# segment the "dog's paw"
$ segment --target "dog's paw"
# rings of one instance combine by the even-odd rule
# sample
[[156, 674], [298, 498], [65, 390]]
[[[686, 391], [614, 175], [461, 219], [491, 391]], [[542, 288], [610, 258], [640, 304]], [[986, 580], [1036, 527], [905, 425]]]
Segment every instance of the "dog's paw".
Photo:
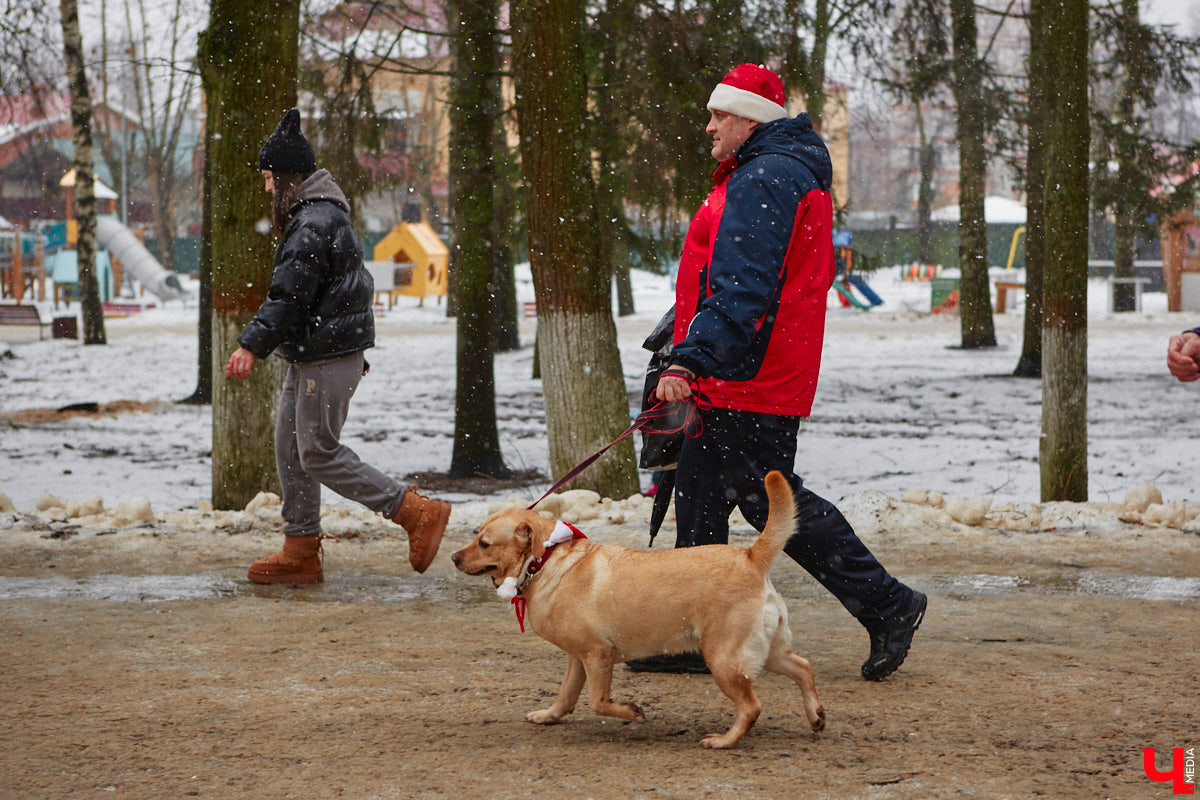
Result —
[[730, 749], [739, 741], [740, 737], [731, 736], [727, 734], [709, 734], [703, 737], [701, 744], [704, 748], [711, 749]]
[[551, 709], [542, 709], [527, 713], [526, 720], [531, 723], [543, 725], [557, 723], [562, 718]]
[[817, 711], [816, 719], [810, 721], [811, 728], [815, 732], [819, 732], [825, 729], [826, 723], [826, 714], [822, 706]]

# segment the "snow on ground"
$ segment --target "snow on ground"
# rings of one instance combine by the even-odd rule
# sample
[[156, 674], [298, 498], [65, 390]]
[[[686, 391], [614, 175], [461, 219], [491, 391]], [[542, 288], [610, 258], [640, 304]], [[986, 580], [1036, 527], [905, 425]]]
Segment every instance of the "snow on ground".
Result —
[[[842, 308], [831, 293], [822, 373], [813, 415], [802, 426], [797, 470], [818, 493], [864, 512], [886, 500], [892, 514], [923, 509], [1001, 527], [1043, 527], [1062, 524], [1062, 515], [1150, 522], [1188, 529], [1200, 528], [1200, 492], [1194, 470], [1200, 446], [1200, 386], [1178, 384], [1164, 368], [1168, 336], [1196, 324], [1196, 315], [1167, 314], [1164, 294], [1146, 294], [1141, 313], [1108, 313], [1104, 281], [1090, 281], [1088, 364], [1090, 507], [1066, 513], [1038, 505], [1041, 382], [1009, 378], [1021, 349], [1022, 305], [996, 317], [997, 349], [959, 350], [959, 318], [930, 314], [929, 284], [902, 282], [896, 268], [869, 277], [885, 304], [868, 312]], [[195, 301], [166, 303], [123, 319], [106, 320], [107, 346], [85, 347], [75, 340], [38, 340], [32, 329], [0, 328], [0, 491], [18, 511], [57, 520], [105, 508], [107, 525], [133, 525], [183, 509], [203, 509], [210, 492], [211, 409], [175, 404], [196, 387], [196, 308]], [[448, 468], [453, 440], [455, 328], [439, 303], [405, 298], [377, 320], [377, 347], [368, 354], [372, 369], [355, 396], [343, 439], [367, 461], [396, 476]], [[534, 320], [521, 322], [522, 350], [496, 357], [496, 389], [502, 451], [513, 468], [548, 470], [540, 381], [531, 379]], [[674, 297], [670, 278], [635, 272], [637, 314], [617, 321], [622, 363], [632, 398], [639, 396], [646, 357], [640, 343]], [[23, 412], [87, 402], [140, 402], [145, 409], [112, 415], [45, 415], [36, 422]], [[452, 496], [468, 516], [481, 516], [498, 498]], [[277, 509], [270, 506], [217, 524], [249, 525], [260, 516], [277, 525]], [[346, 502], [326, 491], [325, 500], [348, 525], [361, 517]], [[603, 508], [605, 514], [646, 516], [637, 500]], [[519, 279], [520, 300], [533, 299], [527, 269]], [[1148, 483], [1162, 495], [1145, 500], [1143, 487], [1126, 506], [1127, 494]]]

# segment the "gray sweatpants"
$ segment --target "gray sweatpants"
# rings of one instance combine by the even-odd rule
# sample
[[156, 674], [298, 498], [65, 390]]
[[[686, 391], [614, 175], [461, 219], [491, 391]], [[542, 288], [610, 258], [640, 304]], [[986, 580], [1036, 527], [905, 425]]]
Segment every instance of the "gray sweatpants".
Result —
[[320, 510], [321, 484], [390, 518], [396, 511], [407, 489], [400, 483], [361, 461], [354, 452], [339, 441], [351, 399], [362, 377], [364, 355], [360, 352], [327, 361], [289, 365], [280, 399], [275, 438], [276, 463], [283, 494], [282, 515], [285, 521], [284, 534], [290, 536], [318, 535], [321, 531]]

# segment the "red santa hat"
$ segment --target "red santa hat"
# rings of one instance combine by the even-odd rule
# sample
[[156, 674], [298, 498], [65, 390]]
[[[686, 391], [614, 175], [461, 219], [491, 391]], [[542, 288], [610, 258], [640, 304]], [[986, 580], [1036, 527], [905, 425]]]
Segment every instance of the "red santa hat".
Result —
[[730, 70], [714, 90], [707, 105], [708, 110], [729, 113], [762, 123], [769, 122], [787, 117], [784, 84], [778, 75], [768, 68], [750, 63], [744, 63]]

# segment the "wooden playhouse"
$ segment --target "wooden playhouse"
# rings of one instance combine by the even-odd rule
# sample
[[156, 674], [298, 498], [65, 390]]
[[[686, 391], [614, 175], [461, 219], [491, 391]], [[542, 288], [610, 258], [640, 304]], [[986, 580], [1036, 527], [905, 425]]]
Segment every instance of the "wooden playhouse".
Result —
[[431, 295], [441, 299], [447, 292], [449, 251], [430, 226], [423, 222], [412, 223], [406, 222], [395, 227], [374, 248], [372, 261], [366, 263], [373, 277], [377, 300], [382, 293], [388, 295], [388, 308], [392, 308], [397, 296], [414, 296], [419, 298], [419, 305], [423, 306], [424, 298]]

